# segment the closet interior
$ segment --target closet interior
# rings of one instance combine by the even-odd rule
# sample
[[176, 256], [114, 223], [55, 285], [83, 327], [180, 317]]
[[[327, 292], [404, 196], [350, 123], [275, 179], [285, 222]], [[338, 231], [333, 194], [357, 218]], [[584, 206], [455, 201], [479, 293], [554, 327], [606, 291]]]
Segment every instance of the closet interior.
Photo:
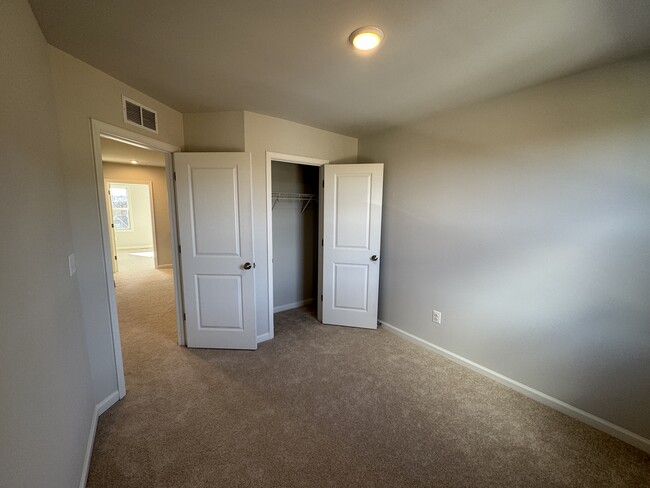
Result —
[[273, 161], [271, 166], [272, 198], [273, 271], [273, 285], [274, 313], [300, 307], [313, 303], [317, 294], [318, 265], [319, 167], [277, 161]]

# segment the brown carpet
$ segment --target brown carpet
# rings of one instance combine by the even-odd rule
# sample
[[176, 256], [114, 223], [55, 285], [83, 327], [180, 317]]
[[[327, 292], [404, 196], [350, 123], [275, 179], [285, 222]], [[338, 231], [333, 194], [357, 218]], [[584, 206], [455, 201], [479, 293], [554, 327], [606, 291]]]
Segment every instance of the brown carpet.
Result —
[[88, 487], [371, 486], [510, 487], [650, 487], [650, 456], [636, 449], [386, 331], [370, 331], [321, 325], [307, 308], [276, 314], [276, 339], [260, 345], [258, 352], [185, 349], [176, 345], [171, 270], [155, 270], [150, 267], [124, 265], [118, 276], [118, 300], [128, 396], [100, 417], [88, 481]]

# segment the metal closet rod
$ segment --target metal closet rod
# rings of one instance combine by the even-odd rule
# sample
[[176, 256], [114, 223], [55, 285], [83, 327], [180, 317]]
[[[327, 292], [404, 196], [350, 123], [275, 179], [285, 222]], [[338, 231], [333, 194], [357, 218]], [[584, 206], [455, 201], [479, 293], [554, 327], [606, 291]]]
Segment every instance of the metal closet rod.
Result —
[[273, 200], [272, 208], [273, 210], [277, 202], [281, 200], [288, 201], [304, 201], [306, 202], [302, 208], [301, 213], [303, 213], [312, 201], [317, 201], [318, 199], [316, 194], [299, 193], [281, 192], [272, 192], [272, 196]]

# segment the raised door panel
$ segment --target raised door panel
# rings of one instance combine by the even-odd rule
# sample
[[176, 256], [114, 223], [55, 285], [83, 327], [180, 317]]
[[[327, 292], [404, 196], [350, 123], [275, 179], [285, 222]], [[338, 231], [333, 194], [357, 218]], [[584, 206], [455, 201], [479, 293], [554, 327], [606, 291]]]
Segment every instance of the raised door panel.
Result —
[[334, 188], [336, 208], [334, 214], [334, 230], [335, 234], [334, 245], [336, 249], [368, 249], [370, 245], [370, 228], [371, 186], [372, 178], [370, 174], [355, 174], [353, 175], [337, 175]]
[[195, 255], [204, 255], [208, 254], [217, 255], [240, 256], [239, 204], [238, 199], [238, 169], [234, 168], [190, 168], [192, 225], [194, 250]]

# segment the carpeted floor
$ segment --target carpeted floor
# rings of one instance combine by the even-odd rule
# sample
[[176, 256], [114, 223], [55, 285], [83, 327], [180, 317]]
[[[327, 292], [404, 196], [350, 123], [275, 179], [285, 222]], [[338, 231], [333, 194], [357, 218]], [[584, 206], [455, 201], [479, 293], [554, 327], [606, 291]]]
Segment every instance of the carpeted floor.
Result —
[[257, 351], [190, 350], [176, 345], [171, 270], [156, 270], [141, 257], [130, 257], [132, 266], [125, 262], [117, 276], [118, 302], [128, 396], [100, 417], [88, 481], [88, 487], [134, 487], [329, 486], [546, 487], [650, 487], [650, 456], [638, 450], [381, 329], [373, 331], [327, 326], [318, 323], [310, 309], [299, 309], [276, 314], [276, 339], [260, 345]]

